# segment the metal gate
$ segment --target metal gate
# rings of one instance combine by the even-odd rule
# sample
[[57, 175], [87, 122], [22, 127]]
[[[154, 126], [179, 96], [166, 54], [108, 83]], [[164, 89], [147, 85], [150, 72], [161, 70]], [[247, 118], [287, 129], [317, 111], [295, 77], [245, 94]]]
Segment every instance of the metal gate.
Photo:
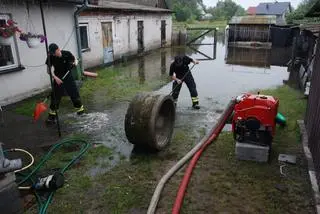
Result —
[[[202, 33], [194, 38], [192, 38], [187, 42], [187, 46], [196, 52], [205, 57], [197, 60], [212, 60], [216, 59], [216, 55], [217, 37], [217, 29], [215, 28], [187, 28], [187, 31], [198, 31]], [[199, 38], [203, 37], [213, 31], [214, 33], [214, 42], [205, 44], [203, 43], [193, 43], [196, 42]], [[208, 45], [212, 46], [212, 56], [209, 56], [209, 54], [204, 53], [193, 47], [194, 46], [199, 46], [201, 45]]]

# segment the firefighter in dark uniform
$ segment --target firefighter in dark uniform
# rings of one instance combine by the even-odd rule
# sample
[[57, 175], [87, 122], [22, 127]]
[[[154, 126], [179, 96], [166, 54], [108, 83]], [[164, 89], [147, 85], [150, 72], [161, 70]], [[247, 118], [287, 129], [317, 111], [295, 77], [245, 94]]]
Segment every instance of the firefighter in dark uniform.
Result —
[[[79, 92], [74, 79], [72, 75], [71, 70], [76, 64], [76, 60], [72, 53], [68, 51], [62, 50], [55, 44], [53, 43], [49, 45], [49, 49], [50, 63], [54, 68], [53, 72], [48, 66], [48, 72], [52, 72], [53, 81], [54, 81], [53, 85], [53, 89], [55, 93], [55, 100], [53, 97], [53, 93], [51, 93], [51, 100], [49, 113], [48, 118], [46, 121], [49, 125], [56, 122], [56, 114], [55, 110], [58, 110], [60, 102], [65, 90], [72, 101], [73, 105], [76, 109], [77, 114], [80, 115], [84, 113], [84, 107], [81, 101]], [[48, 65], [48, 58], [45, 63]]]
[[169, 75], [174, 81], [172, 87], [173, 93], [172, 95], [176, 105], [178, 98], [182, 86], [182, 82], [185, 82], [189, 90], [191, 96], [192, 102], [192, 107], [195, 109], [200, 109], [198, 95], [195, 82], [191, 72], [189, 72], [189, 65], [191, 62], [195, 64], [199, 64], [199, 61], [193, 59], [187, 56], [176, 56], [173, 63], [171, 64], [170, 69]]

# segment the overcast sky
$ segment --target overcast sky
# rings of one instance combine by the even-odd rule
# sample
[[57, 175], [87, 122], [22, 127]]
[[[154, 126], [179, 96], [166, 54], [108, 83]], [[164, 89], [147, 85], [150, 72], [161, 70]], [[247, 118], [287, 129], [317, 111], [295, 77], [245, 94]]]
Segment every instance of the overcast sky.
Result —
[[[235, 0], [233, 1], [240, 5], [246, 9], [250, 6], [257, 6], [259, 3], [264, 2], [274, 2], [276, 1], [268, 0]], [[211, 6], [211, 7], [215, 6], [218, 1], [219, 0], [203, 0], [203, 3], [207, 6]], [[285, 2], [291, 2], [291, 4], [295, 9], [297, 6], [302, 0], [285, 0]], [[284, 1], [278, 0], [278, 2], [282, 2]]]

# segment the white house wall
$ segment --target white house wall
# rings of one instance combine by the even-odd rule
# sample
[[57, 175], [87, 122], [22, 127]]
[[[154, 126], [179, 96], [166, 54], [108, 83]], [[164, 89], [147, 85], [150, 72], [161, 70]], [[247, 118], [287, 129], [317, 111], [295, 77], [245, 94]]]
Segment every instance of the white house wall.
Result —
[[79, 23], [88, 23], [88, 37], [90, 50], [82, 53], [85, 68], [97, 66], [103, 64], [103, 55], [102, 32], [101, 23], [106, 22], [112, 22], [113, 44], [114, 60], [120, 59], [122, 56], [133, 55], [138, 52], [138, 36], [137, 21], [144, 21], [144, 50], [147, 51], [161, 47], [161, 20], [166, 20], [166, 44], [171, 45], [171, 38], [172, 20], [170, 15], [144, 14], [146, 15], [115, 15], [117, 16], [88, 15], [79, 17]]
[[[16, 36], [17, 53], [21, 63], [26, 69], [12, 73], [0, 74], [0, 105], [6, 105], [23, 99], [29, 96], [33, 95], [50, 87], [49, 75], [47, 74], [45, 64], [46, 56], [45, 43], [40, 44], [42, 46], [35, 49], [28, 48], [26, 42], [22, 41]], [[73, 19], [74, 5], [59, 5], [44, 5], [44, 13], [48, 38], [49, 43], [53, 42], [57, 43], [60, 47], [70, 51], [77, 57], [77, 51], [76, 36], [74, 28], [74, 17]], [[43, 34], [41, 15], [39, 5], [34, 6], [30, 5], [30, 21], [27, 18], [26, 8], [24, 4], [19, 5], [0, 5], [0, 14], [8, 14], [17, 22], [19, 27], [24, 31], [31, 31]], [[31, 21], [32, 19], [32, 24], [35, 28], [31, 27]], [[29, 29], [27, 29], [28, 23], [29, 21]]]

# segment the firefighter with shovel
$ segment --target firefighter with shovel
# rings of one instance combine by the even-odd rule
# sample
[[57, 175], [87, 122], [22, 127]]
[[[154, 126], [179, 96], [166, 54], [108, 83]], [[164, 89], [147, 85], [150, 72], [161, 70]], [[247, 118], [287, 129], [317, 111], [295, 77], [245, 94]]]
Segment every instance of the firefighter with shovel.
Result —
[[[55, 124], [56, 120], [56, 115], [55, 110], [58, 110], [60, 102], [65, 90], [72, 101], [73, 105], [76, 109], [76, 114], [80, 115], [84, 113], [84, 107], [81, 101], [79, 92], [74, 79], [71, 73], [71, 69], [77, 64], [76, 60], [72, 53], [68, 51], [62, 50], [54, 43], [49, 45], [49, 55], [51, 64], [54, 68], [53, 72], [50, 68], [52, 67], [48, 68], [48, 72], [52, 72], [52, 76], [54, 81], [53, 89], [55, 93], [55, 98], [53, 97], [53, 93], [51, 93], [51, 101], [49, 113], [48, 117], [46, 121], [47, 124]], [[48, 65], [48, 58], [45, 63]]]
[[196, 87], [196, 85], [190, 68], [189, 70], [189, 65], [192, 61], [193, 64], [199, 64], [199, 61], [193, 59], [189, 57], [184, 55], [185, 56], [177, 56], [174, 58], [174, 62], [171, 64], [169, 74], [174, 81], [172, 87], [172, 96], [176, 105], [178, 98], [182, 85], [183, 82], [185, 82], [189, 90], [191, 97], [192, 103], [192, 107], [195, 109], [200, 109], [199, 103], [198, 94]]

